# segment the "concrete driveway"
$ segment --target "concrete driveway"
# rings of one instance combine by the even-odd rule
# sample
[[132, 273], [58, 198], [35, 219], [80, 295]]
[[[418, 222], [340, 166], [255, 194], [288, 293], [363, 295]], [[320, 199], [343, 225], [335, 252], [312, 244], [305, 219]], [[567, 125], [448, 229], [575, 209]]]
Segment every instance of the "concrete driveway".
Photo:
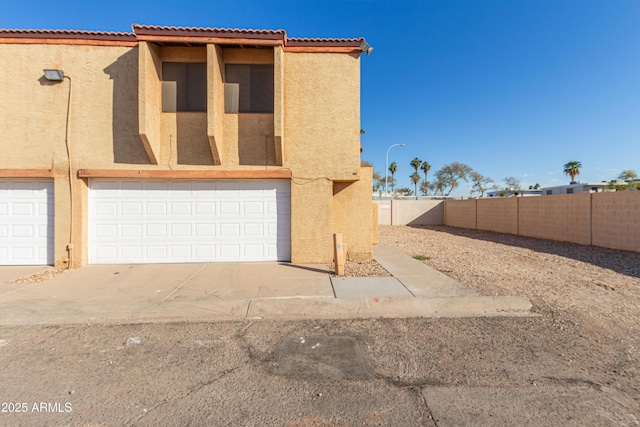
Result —
[[249, 302], [258, 299], [299, 298], [335, 298], [329, 275], [324, 265], [295, 265], [279, 263], [190, 263], [177, 264], [95, 265], [66, 272], [40, 283], [11, 283], [17, 278], [44, 270], [44, 268], [28, 268], [0, 267], [0, 322], [5, 324], [40, 323], [69, 323], [89, 321], [98, 322], [118, 320], [124, 322], [146, 320], [177, 320], [215, 318], [241, 318], [246, 315]]
[[[376, 246], [374, 257], [390, 273], [391, 277], [349, 278], [332, 278], [324, 265], [298, 265], [286, 263], [210, 263], [112, 265], [90, 266], [67, 272], [39, 283], [0, 283], [0, 325], [87, 323], [134, 323], [160, 321], [207, 321], [216, 320], [393, 317], [441, 317], [529, 315], [530, 303], [527, 299], [515, 296], [480, 296], [465, 286], [393, 248]], [[16, 268], [14, 272], [3, 273], [7, 278], [21, 276]]]

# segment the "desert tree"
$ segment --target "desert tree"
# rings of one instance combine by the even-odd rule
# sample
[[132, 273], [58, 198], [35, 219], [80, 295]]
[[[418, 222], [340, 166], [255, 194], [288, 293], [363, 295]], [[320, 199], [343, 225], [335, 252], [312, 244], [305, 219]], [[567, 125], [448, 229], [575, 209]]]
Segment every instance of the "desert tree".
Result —
[[397, 189], [397, 193], [402, 196], [409, 196], [413, 195], [413, 190], [412, 190], [408, 187], [402, 187]]
[[620, 180], [626, 181], [630, 181], [638, 179], [638, 176], [635, 170], [624, 170], [618, 175], [617, 179]]
[[483, 175], [476, 171], [472, 171], [470, 174], [471, 181], [473, 183], [471, 191], [471, 195], [478, 192], [479, 197], [483, 197], [485, 193], [490, 187], [493, 182], [491, 178], [483, 176]]
[[465, 164], [457, 162], [452, 163], [444, 166], [436, 172], [436, 180], [434, 184], [435, 188], [440, 191], [442, 195], [449, 196], [453, 190], [457, 188], [461, 181], [468, 182], [470, 175], [473, 171], [471, 167]]

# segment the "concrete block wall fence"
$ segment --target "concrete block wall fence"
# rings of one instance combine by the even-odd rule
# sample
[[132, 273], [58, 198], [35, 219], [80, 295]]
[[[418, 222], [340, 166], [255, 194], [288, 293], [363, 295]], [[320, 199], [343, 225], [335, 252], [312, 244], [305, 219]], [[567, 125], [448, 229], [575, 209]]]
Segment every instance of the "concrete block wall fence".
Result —
[[626, 192], [585, 193], [539, 197], [519, 197], [486, 199], [450, 200], [441, 202], [444, 207], [443, 224], [448, 226], [491, 231], [508, 234], [589, 245], [640, 252], [640, 191], [628, 191]]
[[375, 202], [378, 207], [378, 225], [444, 225], [444, 205], [442, 200], [403, 200], [395, 199], [393, 200], [379, 200]]

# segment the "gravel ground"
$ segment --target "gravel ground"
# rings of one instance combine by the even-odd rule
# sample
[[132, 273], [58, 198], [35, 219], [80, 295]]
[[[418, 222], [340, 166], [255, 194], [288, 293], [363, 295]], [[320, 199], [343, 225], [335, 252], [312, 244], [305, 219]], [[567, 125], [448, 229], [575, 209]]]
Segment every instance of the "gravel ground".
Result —
[[[384, 277], [391, 276], [390, 273], [374, 260], [367, 261], [353, 260], [346, 260], [345, 265], [345, 277]], [[326, 265], [328, 270], [332, 276], [336, 277], [334, 263]]]
[[623, 377], [639, 379], [640, 370], [640, 253], [480, 231], [438, 226], [424, 227], [392, 226], [379, 226], [379, 244], [392, 246], [412, 256], [421, 255], [428, 257], [426, 264], [472, 288], [482, 295], [515, 295], [528, 297], [533, 305], [533, 311], [539, 313], [557, 329], [570, 333], [578, 339], [587, 339], [593, 346], [593, 358], [613, 364], [613, 370]]
[[15, 283], [38, 283], [47, 280], [65, 272], [69, 270], [66, 269], [51, 269], [47, 270], [27, 276], [16, 279], [11, 282]]

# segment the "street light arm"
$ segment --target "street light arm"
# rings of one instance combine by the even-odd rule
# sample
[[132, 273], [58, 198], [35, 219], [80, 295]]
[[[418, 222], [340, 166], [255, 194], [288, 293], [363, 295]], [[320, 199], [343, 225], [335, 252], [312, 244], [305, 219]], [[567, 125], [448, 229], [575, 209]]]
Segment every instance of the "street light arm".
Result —
[[388, 169], [389, 167], [388, 162], [388, 158], [389, 152], [393, 147], [398, 146], [405, 146], [404, 142], [401, 144], [394, 144], [388, 147], [387, 151], [386, 152], [386, 157], [385, 176], [385, 181], [384, 186], [385, 184], [385, 197], [387, 197], [388, 174]]

